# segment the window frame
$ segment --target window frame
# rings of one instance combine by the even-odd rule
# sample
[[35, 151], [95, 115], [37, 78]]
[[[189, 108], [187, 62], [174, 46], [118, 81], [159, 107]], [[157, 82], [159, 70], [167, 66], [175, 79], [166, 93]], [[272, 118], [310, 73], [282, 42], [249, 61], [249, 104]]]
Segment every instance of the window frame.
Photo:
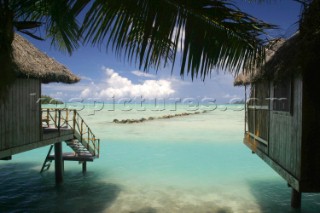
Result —
[[[294, 114], [293, 113], [293, 83], [292, 79], [287, 79], [285, 82], [286, 86], [285, 86], [284, 90], [276, 92], [276, 89], [279, 88], [278, 85], [284, 84], [284, 82], [274, 83], [273, 81], [272, 94], [273, 94], [272, 101], [272, 107], [270, 107], [273, 112], [277, 114], [290, 115]], [[285, 95], [288, 100], [287, 104], [288, 106], [280, 108], [278, 104], [275, 103], [276, 99], [283, 98], [285, 97], [276, 97], [280, 92], [280, 96], [283, 96], [283, 93], [287, 93]]]

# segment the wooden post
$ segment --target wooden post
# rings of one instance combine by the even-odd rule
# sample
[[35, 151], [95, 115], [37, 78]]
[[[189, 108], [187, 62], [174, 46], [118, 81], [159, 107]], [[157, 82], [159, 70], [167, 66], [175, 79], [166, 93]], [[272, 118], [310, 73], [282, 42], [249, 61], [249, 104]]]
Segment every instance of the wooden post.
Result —
[[57, 109], [55, 109], [54, 122], [55, 128], [57, 128]]
[[83, 161], [82, 166], [82, 172], [85, 173], [86, 173], [87, 169], [87, 161]]
[[58, 127], [57, 126], [59, 135], [60, 136], [61, 131], [60, 133], [60, 128], [61, 122], [60, 124], [61, 120], [61, 110], [58, 110], [58, 125], [57, 123]]
[[244, 132], [246, 135], [247, 129], [246, 127], [247, 123], [247, 93], [246, 84], [245, 87], [245, 104], [244, 105], [245, 111], [244, 115], [245, 113], [245, 118], [244, 121], [245, 119], [244, 126]]
[[293, 188], [292, 187], [291, 202], [291, 207], [296, 209], [301, 207], [301, 192], [299, 192]]
[[69, 110], [67, 108], [66, 113], [66, 125], [68, 128], [68, 122], [69, 117], [68, 113], [69, 115]]
[[54, 144], [55, 152], [55, 174], [56, 184], [60, 184], [63, 183], [63, 164], [62, 147], [62, 143], [60, 142]]
[[77, 114], [76, 110], [74, 110], [73, 121], [73, 129], [75, 132], [76, 122], [76, 114]]
[[49, 127], [50, 120], [48, 119], [50, 119], [49, 114], [50, 112], [48, 108], [47, 110], [47, 116], [46, 119], [48, 129]]

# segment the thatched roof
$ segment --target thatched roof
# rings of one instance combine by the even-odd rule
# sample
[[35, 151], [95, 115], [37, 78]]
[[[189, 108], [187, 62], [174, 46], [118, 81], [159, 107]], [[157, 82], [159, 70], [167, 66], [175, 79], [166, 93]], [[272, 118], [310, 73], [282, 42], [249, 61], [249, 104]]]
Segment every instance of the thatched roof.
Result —
[[286, 43], [290, 40], [286, 41], [284, 41], [286, 40], [281, 38], [270, 42], [268, 46], [266, 48], [266, 55], [265, 64], [260, 69], [256, 67], [251, 69], [252, 70], [244, 69], [243, 73], [238, 74], [235, 78], [234, 82], [234, 86], [242, 86], [247, 85], [258, 80], [264, 79], [268, 78], [268, 75], [272, 75], [276, 69], [271, 66], [278, 66], [278, 61], [274, 61], [278, 59], [278, 51], [284, 46], [286, 46]]
[[285, 78], [289, 77], [299, 72], [299, 67], [297, 61], [299, 57], [298, 56], [300, 49], [299, 47], [300, 43], [299, 34], [297, 33], [292, 37], [285, 42], [280, 46], [279, 47], [273, 56], [268, 60], [267, 61], [262, 70], [263, 72], [262, 74], [264, 78], [269, 79], [276, 80], [280, 80], [280, 81]]
[[251, 79], [249, 75], [246, 75], [242, 73], [239, 74], [239, 76], [238, 74], [234, 80], [234, 86], [242, 86], [249, 85], [251, 83]]
[[63, 65], [51, 58], [41, 51], [34, 46], [21, 36], [15, 33], [13, 44], [12, 42], [13, 50], [13, 54], [14, 62], [16, 67], [15, 71], [19, 78], [33, 78], [40, 79], [44, 83], [54, 82], [73, 83], [77, 82], [81, 79], [75, 75], [67, 68]]

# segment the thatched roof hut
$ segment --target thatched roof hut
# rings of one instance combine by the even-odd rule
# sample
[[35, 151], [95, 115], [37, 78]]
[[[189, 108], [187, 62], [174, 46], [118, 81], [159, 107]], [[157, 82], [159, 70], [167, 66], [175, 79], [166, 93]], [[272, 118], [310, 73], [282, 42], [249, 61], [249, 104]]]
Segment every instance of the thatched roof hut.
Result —
[[68, 68], [63, 65], [59, 63], [42, 52], [21, 36], [15, 33], [14, 39], [12, 44], [13, 48], [13, 55], [15, 66], [15, 72], [19, 78], [31, 78], [40, 79], [42, 83], [56, 82], [69, 83], [74, 83], [79, 82], [80, 78], [73, 74]]

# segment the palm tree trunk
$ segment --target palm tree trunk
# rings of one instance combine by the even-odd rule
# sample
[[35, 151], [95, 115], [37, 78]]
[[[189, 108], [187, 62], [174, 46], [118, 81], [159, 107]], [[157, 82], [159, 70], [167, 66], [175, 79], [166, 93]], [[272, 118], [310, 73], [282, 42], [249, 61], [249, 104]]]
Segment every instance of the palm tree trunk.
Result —
[[0, 67], [1, 65], [0, 74], [0, 102], [6, 100], [7, 93], [9, 86], [13, 83], [15, 79], [15, 75], [13, 69], [13, 55], [12, 50], [13, 50], [11, 45], [14, 37], [13, 24], [13, 13], [10, 9], [8, 4], [8, 0], [0, 0]]

